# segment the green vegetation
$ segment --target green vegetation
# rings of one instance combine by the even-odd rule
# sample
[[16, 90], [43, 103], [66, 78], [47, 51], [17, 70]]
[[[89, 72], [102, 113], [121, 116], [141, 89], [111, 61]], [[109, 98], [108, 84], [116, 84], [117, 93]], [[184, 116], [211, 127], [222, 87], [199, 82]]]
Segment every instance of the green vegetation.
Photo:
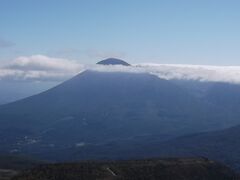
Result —
[[95, 162], [97, 161], [74, 163], [67, 163], [46, 165], [42, 165], [22, 173], [12, 180], [80, 180], [97, 180], [95, 179], [101, 180], [105, 179], [114, 180], [155, 180], [235, 180], [239, 179], [235, 173], [228, 168], [222, 165], [212, 161], [203, 158], [173, 159], [162, 159], [144, 160], [140, 160], [108, 162]]
[[0, 169], [0, 180], [10, 180], [10, 179], [18, 174], [18, 172], [14, 170], [2, 169]]

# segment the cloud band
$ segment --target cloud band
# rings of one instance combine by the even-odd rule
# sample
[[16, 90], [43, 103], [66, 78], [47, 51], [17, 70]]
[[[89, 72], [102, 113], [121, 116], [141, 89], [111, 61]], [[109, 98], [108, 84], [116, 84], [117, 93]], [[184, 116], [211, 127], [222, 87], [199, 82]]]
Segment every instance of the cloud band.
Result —
[[23, 57], [19, 57], [14, 60], [10, 63], [4, 66], [0, 67], [0, 80], [19, 81], [63, 81], [87, 69], [96, 71], [107, 72], [118, 72], [141, 73], [148, 73], [156, 75], [161, 78], [169, 80], [172, 79], [193, 80], [204, 81], [222, 82], [235, 83], [240, 84], [240, 66], [217, 66], [195, 65], [164, 64], [152, 64], [148, 63], [142, 64], [136, 64], [132, 66], [127, 67], [119, 65], [115, 66], [93, 65], [84, 65], [71, 60], [64, 59], [58, 58], [53, 58], [41, 55], [33, 55], [35, 56]]

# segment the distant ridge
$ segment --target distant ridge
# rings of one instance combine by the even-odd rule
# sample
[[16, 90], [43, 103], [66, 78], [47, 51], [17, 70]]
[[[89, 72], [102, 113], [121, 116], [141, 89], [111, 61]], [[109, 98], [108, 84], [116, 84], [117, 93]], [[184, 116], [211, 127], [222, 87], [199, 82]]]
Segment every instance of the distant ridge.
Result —
[[105, 59], [97, 63], [97, 64], [106, 65], [119, 65], [130, 66], [130, 64], [120, 59], [114, 58], [109, 58]]

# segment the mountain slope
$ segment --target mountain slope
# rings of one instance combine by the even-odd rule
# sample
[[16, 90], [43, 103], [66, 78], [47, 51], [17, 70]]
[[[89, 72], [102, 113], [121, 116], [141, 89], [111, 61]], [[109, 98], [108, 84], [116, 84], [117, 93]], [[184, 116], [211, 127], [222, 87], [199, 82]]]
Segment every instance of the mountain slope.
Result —
[[222, 163], [226, 164], [236, 170], [240, 171], [240, 159], [239, 155], [240, 149], [240, 126], [233, 127], [223, 130], [204, 133], [192, 134], [168, 140], [164, 142], [159, 141], [157, 137], [150, 138], [146, 141], [141, 141], [141, 143], [132, 140], [118, 141], [114, 141], [96, 146], [86, 146], [79, 149], [66, 149], [58, 154], [55, 155], [64, 154], [67, 159], [84, 159], [86, 156], [86, 159], [130, 159], [156, 157], [187, 157], [200, 156], [205, 157], [222, 162]]
[[142, 137], [141, 141], [134, 140], [130, 140], [114, 141], [97, 145], [90, 145], [79, 148], [73, 148], [65, 149], [61, 151], [51, 153], [48, 155], [56, 158], [62, 155], [64, 155], [65, 160], [86, 159], [132, 159], [145, 158], [168, 157], [193, 157], [197, 156], [206, 157], [226, 164], [239, 172], [240, 170], [240, 159], [239, 155], [240, 149], [240, 126], [236, 126], [225, 130], [203, 133], [194, 134], [176, 138], [163, 142], [159, 141], [157, 137], [150, 137], [146, 140]]
[[[202, 156], [210, 158], [224, 163], [239, 171], [240, 169], [240, 160], [239, 156], [240, 148], [240, 125], [235, 127], [229, 128], [224, 130], [205, 133], [194, 134], [181, 137], [165, 142], [149, 143], [140, 147], [144, 149], [145, 156], [156, 157], [162, 156], [166, 157], [173, 156], [173, 157], [180, 156]], [[135, 156], [143, 156], [143, 153], [138, 153], [137, 148], [135, 148]]]

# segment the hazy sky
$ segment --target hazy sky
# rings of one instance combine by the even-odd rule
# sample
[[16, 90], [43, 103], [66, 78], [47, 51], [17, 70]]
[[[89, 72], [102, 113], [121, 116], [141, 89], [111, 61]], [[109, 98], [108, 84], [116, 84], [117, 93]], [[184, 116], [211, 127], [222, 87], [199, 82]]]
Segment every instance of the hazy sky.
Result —
[[44, 55], [49, 57], [73, 59], [83, 63], [91, 64], [102, 58], [113, 56], [125, 59], [131, 63], [149, 62], [158, 63], [191, 64], [230, 65], [240, 65], [240, 10], [240, 0], [0, 0], [0, 63], [12, 60], [21, 56]]

